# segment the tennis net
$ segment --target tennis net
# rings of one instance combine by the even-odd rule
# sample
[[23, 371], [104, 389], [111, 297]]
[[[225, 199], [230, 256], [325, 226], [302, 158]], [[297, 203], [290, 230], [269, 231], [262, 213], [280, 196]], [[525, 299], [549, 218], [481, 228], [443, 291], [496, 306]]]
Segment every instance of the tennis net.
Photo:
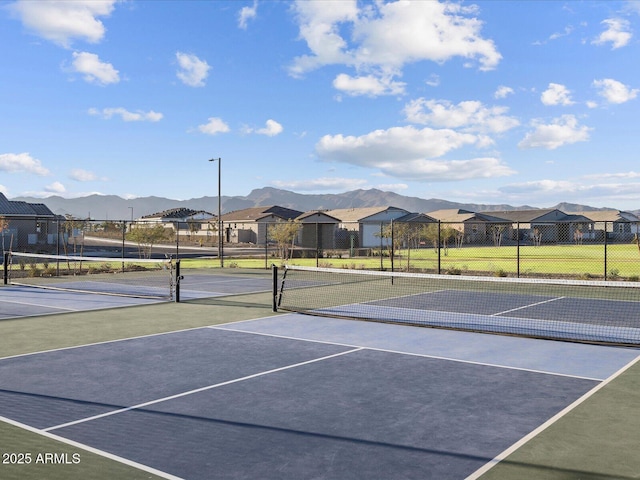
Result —
[[165, 260], [145, 259], [130, 259], [37, 254], [30, 253], [10, 252], [5, 256], [4, 273], [4, 284], [10, 284], [89, 293], [159, 299], [174, 299], [176, 287], [176, 261], [169, 259]]
[[324, 316], [416, 325], [580, 342], [625, 345], [640, 345], [640, 282], [569, 280], [441, 275], [292, 266], [287, 266], [274, 282], [274, 309]]

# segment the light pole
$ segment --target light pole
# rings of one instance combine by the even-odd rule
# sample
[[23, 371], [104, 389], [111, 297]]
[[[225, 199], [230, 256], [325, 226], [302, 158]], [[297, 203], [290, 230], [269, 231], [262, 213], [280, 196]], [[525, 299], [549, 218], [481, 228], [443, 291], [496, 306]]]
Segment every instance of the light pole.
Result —
[[208, 160], [211, 162], [216, 161], [218, 162], [218, 222], [218, 256], [220, 263], [220, 268], [224, 267], [223, 252], [223, 239], [221, 212], [221, 157], [217, 158], [213, 158]]

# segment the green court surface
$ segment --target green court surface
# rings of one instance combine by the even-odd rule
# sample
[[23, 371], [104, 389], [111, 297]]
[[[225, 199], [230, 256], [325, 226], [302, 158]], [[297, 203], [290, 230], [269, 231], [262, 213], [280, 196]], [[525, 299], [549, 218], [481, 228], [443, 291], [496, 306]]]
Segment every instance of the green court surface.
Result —
[[[603, 382], [592, 392], [574, 403], [498, 457], [497, 462], [473, 477], [484, 480], [547, 479], [603, 480], [640, 478], [640, 414], [640, 363], [636, 361], [610, 380]], [[32, 353], [215, 325], [273, 316], [270, 293], [254, 293], [206, 298], [178, 303], [167, 303], [9, 319], [0, 322], [0, 359]], [[160, 472], [145, 471], [111, 456], [77, 445], [61, 442], [37, 430], [24, 428], [8, 420], [0, 423], [0, 452], [6, 461], [9, 454], [29, 453], [34, 460], [38, 454], [54, 453], [68, 461], [51, 465], [33, 461], [26, 465], [5, 461], [0, 464], [1, 480], [79, 479], [147, 479], [170, 478]], [[246, 275], [244, 271], [228, 271], [230, 277]], [[270, 272], [255, 271], [252, 275], [268, 277]], [[482, 341], [483, 335], [478, 333], [478, 341]]]

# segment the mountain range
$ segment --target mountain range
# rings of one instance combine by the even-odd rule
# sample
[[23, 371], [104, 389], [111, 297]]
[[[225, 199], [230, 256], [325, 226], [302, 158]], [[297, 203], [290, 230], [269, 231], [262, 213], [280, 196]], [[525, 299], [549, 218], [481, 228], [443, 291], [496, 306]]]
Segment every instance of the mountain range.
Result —
[[[417, 197], [409, 197], [376, 189], [356, 190], [338, 194], [302, 194], [280, 189], [266, 187], [253, 190], [248, 196], [221, 196], [221, 208], [223, 213], [252, 207], [276, 205], [302, 211], [385, 206], [392, 206], [405, 209], [411, 212], [425, 213], [442, 209], [463, 209], [473, 211], [527, 210], [536, 208], [529, 206], [513, 206], [505, 204], [481, 204], [459, 203], [438, 199], [425, 199]], [[56, 214], [72, 216], [78, 218], [90, 218], [100, 220], [123, 220], [137, 218], [175, 208], [188, 208], [196, 210], [202, 210], [216, 214], [218, 207], [218, 197], [204, 197], [185, 200], [177, 200], [155, 196], [127, 199], [113, 195], [94, 195], [75, 198], [65, 198], [58, 196], [52, 196], [45, 198], [17, 197], [12, 200], [34, 203], [43, 203]], [[598, 208], [568, 203], [562, 203], [548, 208], [556, 208], [567, 213], [583, 211], [606, 210], [610, 208]]]

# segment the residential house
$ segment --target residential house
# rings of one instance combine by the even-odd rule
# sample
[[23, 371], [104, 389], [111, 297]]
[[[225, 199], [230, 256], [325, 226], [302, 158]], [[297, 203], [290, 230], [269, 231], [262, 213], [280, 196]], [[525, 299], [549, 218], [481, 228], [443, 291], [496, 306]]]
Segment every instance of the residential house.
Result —
[[279, 206], [259, 206], [255, 207], [233, 211], [222, 215], [222, 220], [226, 234], [225, 241], [232, 244], [249, 244], [264, 245], [269, 242], [268, 233], [268, 227], [279, 222], [291, 221], [302, 215], [303, 212]]
[[584, 231], [589, 231], [593, 222], [589, 219], [579, 214], [568, 214], [557, 209], [533, 209], [529, 210], [493, 211], [484, 213], [495, 215], [512, 222], [512, 230], [515, 234], [519, 233], [521, 240], [530, 241], [535, 244], [546, 243], [571, 243], [582, 237]]
[[463, 243], [472, 244], [482, 244], [491, 243], [500, 245], [504, 239], [512, 238], [511, 227], [511, 222], [503, 218], [486, 213], [480, 213], [462, 209], [444, 209], [431, 212], [427, 212], [429, 216], [441, 222], [441, 228], [450, 227], [459, 232], [456, 241], [461, 244]]
[[298, 245], [303, 248], [313, 248], [320, 252], [327, 249], [342, 248], [348, 248], [349, 245], [338, 239], [337, 235], [339, 220], [323, 211], [308, 211], [295, 218], [301, 225], [298, 237]]
[[146, 224], [163, 224], [172, 229], [182, 237], [206, 237], [217, 236], [217, 216], [202, 210], [197, 211], [189, 208], [175, 208], [141, 217], [135, 224], [139, 226]]
[[589, 233], [589, 238], [603, 240], [602, 235], [606, 232], [607, 238], [616, 241], [632, 241], [639, 232], [640, 222], [640, 218], [636, 215], [630, 212], [615, 210], [602, 210], [600, 211], [590, 211], [580, 212], [579, 215], [583, 216], [592, 221], [592, 229]]
[[0, 219], [6, 221], [6, 226], [0, 233], [3, 250], [22, 250], [39, 246], [55, 245], [58, 240], [58, 227], [60, 220], [50, 209], [43, 204], [9, 200], [0, 192]]
[[327, 210], [325, 214], [340, 220], [338, 228], [343, 231], [339, 235], [350, 239], [350, 244], [355, 244], [355, 248], [383, 248], [390, 245], [391, 239], [386, 237], [384, 233], [385, 226], [389, 225], [392, 220], [396, 220], [411, 213], [406, 210], [396, 207], [391, 206], [387, 207], [371, 207]]

